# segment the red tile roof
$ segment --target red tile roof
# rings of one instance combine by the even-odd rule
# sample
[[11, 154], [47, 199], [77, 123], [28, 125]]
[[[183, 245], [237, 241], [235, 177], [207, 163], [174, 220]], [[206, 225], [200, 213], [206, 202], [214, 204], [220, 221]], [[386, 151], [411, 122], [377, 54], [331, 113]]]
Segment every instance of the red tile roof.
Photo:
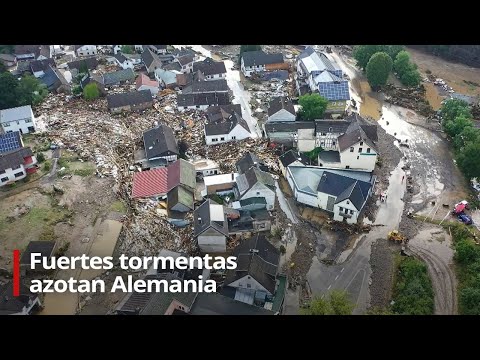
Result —
[[164, 195], [169, 191], [168, 184], [168, 168], [160, 168], [152, 170], [140, 172], [134, 174], [132, 190], [132, 198], [151, 197], [160, 195]]
[[150, 80], [150, 78], [144, 74], [140, 74], [136, 81], [136, 87], [137, 89], [143, 85], [148, 86], [157, 87], [159, 86], [158, 82], [154, 80]]

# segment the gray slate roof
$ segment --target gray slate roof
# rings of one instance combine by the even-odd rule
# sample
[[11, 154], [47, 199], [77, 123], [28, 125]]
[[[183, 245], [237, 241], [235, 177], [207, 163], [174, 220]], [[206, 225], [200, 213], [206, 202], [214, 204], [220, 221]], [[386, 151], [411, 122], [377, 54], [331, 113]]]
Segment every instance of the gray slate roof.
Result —
[[104, 85], [108, 86], [111, 85], [118, 84], [125, 81], [131, 81], [135, 80], [135, 74], [133, 70], [129, 68], [127, 69], [121, 70], [109, 73], [104, 74]]
[[210, 58], [206, 58], [206, 59], [202, 61], [196, 62], [193, 65], [193, 72], [200, 71], [205, 75], [210, 75], [221, 74], [226, 73], [226, 70], [225, 65], [223, 61], [219, 62], [217, 62]]
[[177, 106], [182, 107], [186, 106], [209, 105], [226, 105], [230, 103], [230, 95], [227, 93], [198, 93], [196, 94], [179, 94], [177, 97]]
[[327, 119], [323, 120], [324, 119], [320, 120], [315, 120], [315, 128], [317, 133], [336, 133], [340, 134], [345, 133], [345, 132], [352, 122], [346, 119], [344, 120], [331, 120]]
[[17, 149], [6, 153], [0, 154], [0, 172], [20, 165], [24, 164], [24, 158], [33, 155], [31, 148], [27, 147], [22, 147], [24, 148]]
[[282, 53], [268, 54], [261, 50], [257, 50], [259, 51], [255, 51], [243, 52], [242, 56], [245, 67], [264, 65], [271, 64], [283, 63], [284, 62]]
[[84, 63], [88, 69], [88, 70], [92, 70], [96, 68], [98, 65], [98, 61], [96, 57], [90, 57], [86, 58], [70, 62], [67, 64], [70, 70], [71, 69], [75, 69], [80, 70], [82, 67]]
[[122, 53], [118, 52], [118, 53], [114, 55], [115, 59], [120, 63], [121, 63], [121, 64], [127, 60], [127, 59]]
[[0, 123], [5, 123], [22, 119], [29, 118], [32, 116], [32, 110], [30, 105], [26, 105], [24, 106], [18, 107], [1, 110], [0, 111]]
[[227, 104], [229, 105], [210, 106], [206, 111], [207, 117], [209, 123], [222, 122], [228, 119], [232, 114], [236, 113], [242, 116], [242, 110], [240, 104]]
[[192, 54], [186, 54], [188, 55], [184, 55], [177, 58], [177, 61], [183, 66], [193, 62], [194, 60], [194, 55]]
[[9, 281], [6, 285], [0, 285], [0, 315], [5, 315], [14, 314], [22, 311], [24, 307], [28, 305], [29, 301], [34, 299], [38, 296], [32, 293], [31, 294], [29, 287], [20, 282], [20, 297], [13, 297], [13, 282]]
[[222, 295], [217, 293], [199, 293], [196, 298], [194, 303], [189, 312], [190, 315], [275, 315], [272, 311], [256, 306], [247, 304]]
[[192, 85], [182, 91], [183, 94], [194, 93], [198, 93], [221, 92], [227, 92], [230, 90], [228, 86], [227, 81], [223, 79], [218, 80], [204, 81], [193, 81]]
[[131, 105], [129, 106], [136, 105], [154, 101], [153, 100], [150, 90], [143, 90], [139, 91], [134, 91], [126, 93], [122, 93], [110, 95], [107, 96], [107, 101], [109, 109], [121, 107]]
[[37, 60], [30, 62], [30, 65], [32, 72], [46, 71], [49, 67], [50, 65], [54, 67], [56, 66], [54, 59], [50, 58], [42, 60]]
[[[193, 219], [194, 223], [194, 236], [196, 237], [211, 227], [223, 235], [228, 236], [228, 222], [225, 215], [222, 223], [214, 221], [211, 221], [210, 214], [210, 204], [219, 205], [214, 201], [208, 198], [204, 203], [194, 210], [194, 215]], [[197, 221], [200, 217], [201, 222]]]
[[257, 155], [253, 153], [249, 152], [248, 152], [235, 164], [237, 171], [241, 174], [242, 174], [249, 170], [252, 166], [257, 166], [262, 169], [266, 170], [267, 169], [263, 161], [259, 159]]
[[172, 129], [165, 125], [159, 125], [159, 126], [148, 130], [143, 133], [143, 140], [147, 159], [150, 159], [163, 156], [175, 155], [179, 155], [178, 146]]
[[271, 174], [267, 172], [261, 170], [256, 167], [252, 167], [243, 174], [239, 175], [236, 180], [238, 188], [241, 194], [242, 194], [252, 188], [255, 184], [259, 183], [263, 184], [269, 188], [273, 191], [275, 191], [275, 182]]
[[268, 241], [264, 235], [257, 235], [244, 241], [234, 249], [233, 256], [237, 256], [237, 269], [228, 271], [224, 283], [226, 286], [248, 274], [264, 287], [271, 293], [275, 294], [276, 278], [280, 257], [280, 251]]
[[283, 109], [284, 109], [293, 115], [297, 115], [296, 114], [293, 104], [290, 99], [289, 99], [285, 97], [276, 97], [270, 101], [268, 111], [268, 116], [271, 116], [275, 114], [279, 111]]
[[290, 150], [280, 156], [279, 159], [283, 166], [286, 167], [295, 162], [295, 161], [299, 161], [303, 164], [309, 164], [309, 159], [302, 153], [298, 153], [292, 150]]
[[265, 122], [265, 130], [268, 134], [272, 133], [291, 132], [296, 132], [300, 129], [315, 129], [315, 122], [311, 121], [294, 121], [296, 122], [290, 121], [292, 122]]
[[245, 120], [239, 115], [239, 114], [235, 113], [229, 116], [226, 121], [213, 123], [205, 124], [205, 133], [207, 136], [214, 135], [219, 135], [228, 134], [238, 125], [242, 126], [245, 130], [249, 132], [249, 127]]
[[31, 253], [39, 253], [46, 258], [50, 258], [55, 247], [56, 241], [30, 241], [26, 249], [22, 254], [20, 261], [20, 265], [28, 265], [30, 268], [31, 260]]
[[152, 52], [149, 48], [146, 48], [142, 53], [142, 60], [144, 64], [147, 68], [151, 66], [154, 61], [157, 61], [160, 67], [163, 64], [156, 54]]

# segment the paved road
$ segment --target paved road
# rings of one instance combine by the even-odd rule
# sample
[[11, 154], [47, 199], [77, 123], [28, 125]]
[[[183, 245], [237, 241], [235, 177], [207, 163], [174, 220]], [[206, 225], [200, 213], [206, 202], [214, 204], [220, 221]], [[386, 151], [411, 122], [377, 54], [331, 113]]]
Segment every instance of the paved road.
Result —
[[388, 202], [380, 204], [375, 224], [380, 224], [385, 226], [374, 227], [368, 234], [362, 235], [358, 242], [356, 247], [350, 254], [344, 262], [334, 265], [326, 265], [322, 263], [315, 256], [311, 267], [307, 275], [307, 279], [314, 294], [324, 294], [334, 289], [345, 290], [349, 293], [352, 299], [357, 304], [353, 314], [361, 314], [365, 312], [368, 306], [370, 300], [369, 295], [369, 280], [372, 272], [369, 261], [371, 252], [371, 246], [374, 241], [379, 238], [386, 238], [389, 231], [397, 229], [401, 220], [404, 204], [402, 200], [405, 189], [405, 182], [401, 182], [404, 172], [401, 168], [403, 164], [401, 161], [390, 177], [390, 183], [387, 192]]

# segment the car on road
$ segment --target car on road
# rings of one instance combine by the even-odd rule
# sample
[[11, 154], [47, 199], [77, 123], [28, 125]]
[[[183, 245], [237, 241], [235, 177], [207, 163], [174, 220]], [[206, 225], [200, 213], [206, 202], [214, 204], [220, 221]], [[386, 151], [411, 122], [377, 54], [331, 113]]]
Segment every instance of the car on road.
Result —
[[458, 214], [458, 219], [462, 222], [467, 225], [471, 225], [473, 222], [472, 218], [469, 216], [465, 214], [460, 214], [459, 216]]

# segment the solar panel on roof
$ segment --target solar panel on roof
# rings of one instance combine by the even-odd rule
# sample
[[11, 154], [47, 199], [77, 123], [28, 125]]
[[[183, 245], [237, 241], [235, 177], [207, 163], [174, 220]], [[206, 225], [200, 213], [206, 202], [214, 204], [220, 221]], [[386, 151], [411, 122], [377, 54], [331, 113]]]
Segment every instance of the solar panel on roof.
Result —
[[19, 132], [10, 132], [12, 133], [8, 133], [1, 135], [0, 136], [0, 153], [3, 153], [18, 149], [22, 147], [20, 136]]

